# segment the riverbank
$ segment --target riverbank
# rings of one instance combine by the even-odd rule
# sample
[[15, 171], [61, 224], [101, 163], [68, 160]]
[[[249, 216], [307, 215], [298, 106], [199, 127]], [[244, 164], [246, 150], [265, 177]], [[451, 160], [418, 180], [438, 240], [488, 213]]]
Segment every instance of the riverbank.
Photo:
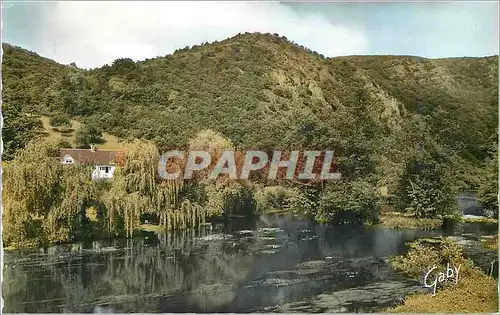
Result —
[[481, 242], [483, 243], [484, 247], [495, 251], [498, 253], [499, 239], [498, 233], [497, 235], [489, 236], [485, 236], [481, 238]]
[[450, 314], [467, 313], [498, 313], [498, 305], [497, 284], [496, 280], [478, 272], [476, 275], [463, 279], [455, 286], [448, 288], [436, 293], [436, 296], [426, 293], [412, 295], [405, 299], [404, 304], [387, 310], [387, 312], [394, 313], [446, 313]]
[[395, 269], [413, 278], [422, 282], [425, 270], [435, 266], [441, 271], [446, 270], [447, 266], [444, 262], [453, 266], [461, 266], [456, 285], [446, 281], [438, 286], [435, 297], [429, 292], [413, 294], [404, 299], [401, 305], [387, 309], [386, 312], [395, 313], [493, 313], [498, 312], [498, 304], [497, 281], [494, 277], [487, 275], [470, 260], [465, 258], [462, 248], [451, 239], [443, 238], [435, 238], [433, 239], [423, 239], [415, 241], [410, 244], [410, 251], [405, 255], [394, 258], [391, 263]]
[[387, 211], [380, 214], [380, 226], [393, 229], [405, 229], [428, 230], [440, 229], [449, 223], [464, 223], [487, 224], [498, 224], [498, 220], [496, 218], [492, 218], [476, 216], [456, 216], [444, 219], [440, 218], [416, 218], [399, 212], [391, 211]]
[[443, 219], [436, 219], [416, 218], [397, 212], [385, 212], [380, 214], [380, 225], [386, 228], [397, 229], [406, 229], [427, 230], [431, 230], [441, 228], [443, 224]]

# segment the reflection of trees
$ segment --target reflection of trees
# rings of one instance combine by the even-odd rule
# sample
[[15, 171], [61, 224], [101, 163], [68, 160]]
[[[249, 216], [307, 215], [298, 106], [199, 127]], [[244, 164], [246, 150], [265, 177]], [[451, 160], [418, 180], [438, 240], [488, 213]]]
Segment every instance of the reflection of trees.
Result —
[[[351, 231], [352, 227], [335, 227], [331, 229], [298, 222], [279, 223], [285, 230], [262, 229], [238, 233], [228, 234], [209, 234], [204, 229], [188, 229], [140, 239], [126, 239], [95, 242], [85, 248], [80, 244], [50, 247], [43, 253], [6, 252], [5, 278], [3, 292], [7, 312], [92, 312], [95, 306], [108, 306], [120, 312], [136, 312], [169, 311], [170, 305], [177, 305], [176, 311], [216, 310], [221, 311], [235, 307], [250, 307], [278, 301], [287, 296], [302, 296], [320, 288], [326, 279], [334, 280], [332, 272], [339, 274], [335, 281], [353, 281], [341, 272], [351, 271], [382, 276], [386, 271], [379, 260], [370, 258], [394, 252], [408, 238], [417, 237], [411, 234], [397, 233], [388, 234], [377, 230], [359, 230]], [[288, 275], [309, 281], [314, 276], [320, 281], [301, 286], [273, 288], [272, 284], [290, 280]], [[263, 222], [258, 228], [276, 226], [276, 222]], [[300, 267], [302, 262], [314, 260], [313, 267]], [[248, 284], [255, 287], [247, 291]]]
[[[70, 245], [50, 248], [45, 255], [39, 257], [37, 263], [33, 263], [33, 259], [16, 262], [16, 268], [9, 267], [5, 268], [4, 298], [6, 306], [5, 311], [12, 312], [44, 312], [65, 311], [90, 312], [94, 305], [102, 305], [111, 304], [120, 311], [151, 311], [157, 307], [158, 297], [191, 292], [189, 302], [204, 307], [219, 305], [230, 302], [233, 296], [221, 294], [220, 299], [206, 300], [204, 296], [213, 296], [214, 290], [223, 291], [232, 289], [236, 282], [245, 278], [245, 266], [251, 266], [251, 258], [228, 250], [223, 239], [210, 241], [194, 240], [207, 233], [191, 230], [187, 230], [179, 233], [162, 235], [159, 246], [148, 246], [146, 240], [130, 239], [122, 242], [125, 248], [114, 250], [97, 246], [82, 255], [82, 251], [71, 251]], [[32, 304], [22, 304], [27, 301], [40, 301]]]

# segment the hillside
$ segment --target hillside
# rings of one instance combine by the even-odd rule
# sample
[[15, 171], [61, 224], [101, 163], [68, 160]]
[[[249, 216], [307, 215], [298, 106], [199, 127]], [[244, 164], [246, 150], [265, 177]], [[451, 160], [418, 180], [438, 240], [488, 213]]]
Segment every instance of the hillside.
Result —
[[87, 71], [59, 64], [19, 48], [4, 44], [3, 68], [4, 102], [23, 112], [49, 116], [57, 112], [63, 112], [84, 123], [97, 125], [104, 131], [121, 138], [142, 138], [153, 140], [161, 150], [179, 147], [201, 130], [210, 129], [220, 132], [240, 148], [337, 149], [347, 160], [352, 174], [362, 175], [376, 174], [379, 185], [392, 185], [406, 157], [418, 149], [419, 142], [428, 151], [435, 151], [457, 166], [457, 172], [466, 187], [475, 184], [466, 178], [473, 168], [481, 167], [497, 140], [498, 110], [498, 56], [479, 58], [428, 59], [409, 56], [359, 56], [326, 58], [276, 35], [246, 33], [223, 41], [186, 48], [169, 55], [138, 62], [120, 58], [111, 65]]
[[[70, 123], [71, 127], [63, 132], [57, 128], [52, 127], [50, 124], [50, 118], [46, 116], [41, 116], [40, 119], [44, 128], [42, 133], [43, 137], [52, 140], [64, 142], [68, 142], [72, 147], [76, 147], [75, 131], [81, 127], [81, 123], [75, 120], [71, 120]], [[122, 149], [123, 145], [118, 138], [114, 136], [107, 133], [103, 133], [102, 138], [103, 142], [96, 145], [97, 148], [104, 149]]]

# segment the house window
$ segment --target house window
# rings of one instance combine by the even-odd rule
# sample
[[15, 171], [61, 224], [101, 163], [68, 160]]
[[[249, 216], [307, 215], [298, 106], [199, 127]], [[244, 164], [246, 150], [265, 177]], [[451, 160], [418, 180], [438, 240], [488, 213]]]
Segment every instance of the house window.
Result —
[[107, 175], [109, 173], [110, 169], [110, 167], [108, 166], [101, 166], [100, 169], [100, 171], [104, 171]]
[[73, 161], [72, 160], [70, 157], [69, 157], [65, 158], [65, 159], [64, 163], [67, 164], [72, 164]]

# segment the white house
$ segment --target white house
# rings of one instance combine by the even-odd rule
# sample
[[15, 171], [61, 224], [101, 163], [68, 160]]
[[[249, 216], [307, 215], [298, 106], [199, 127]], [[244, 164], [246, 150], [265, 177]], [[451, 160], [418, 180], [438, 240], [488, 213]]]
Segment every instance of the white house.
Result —
[[60, 149], [60, 158], [62, 164], [75, 165], [93, 165], [94, 167], [92, 171], [91, 178], [94, 180], [112, 178], [116, 168], [116, 163], [120, 156], [124, 153], [121, 151], [106, 150], [98, 149], [93, 146], [89, 149]]

